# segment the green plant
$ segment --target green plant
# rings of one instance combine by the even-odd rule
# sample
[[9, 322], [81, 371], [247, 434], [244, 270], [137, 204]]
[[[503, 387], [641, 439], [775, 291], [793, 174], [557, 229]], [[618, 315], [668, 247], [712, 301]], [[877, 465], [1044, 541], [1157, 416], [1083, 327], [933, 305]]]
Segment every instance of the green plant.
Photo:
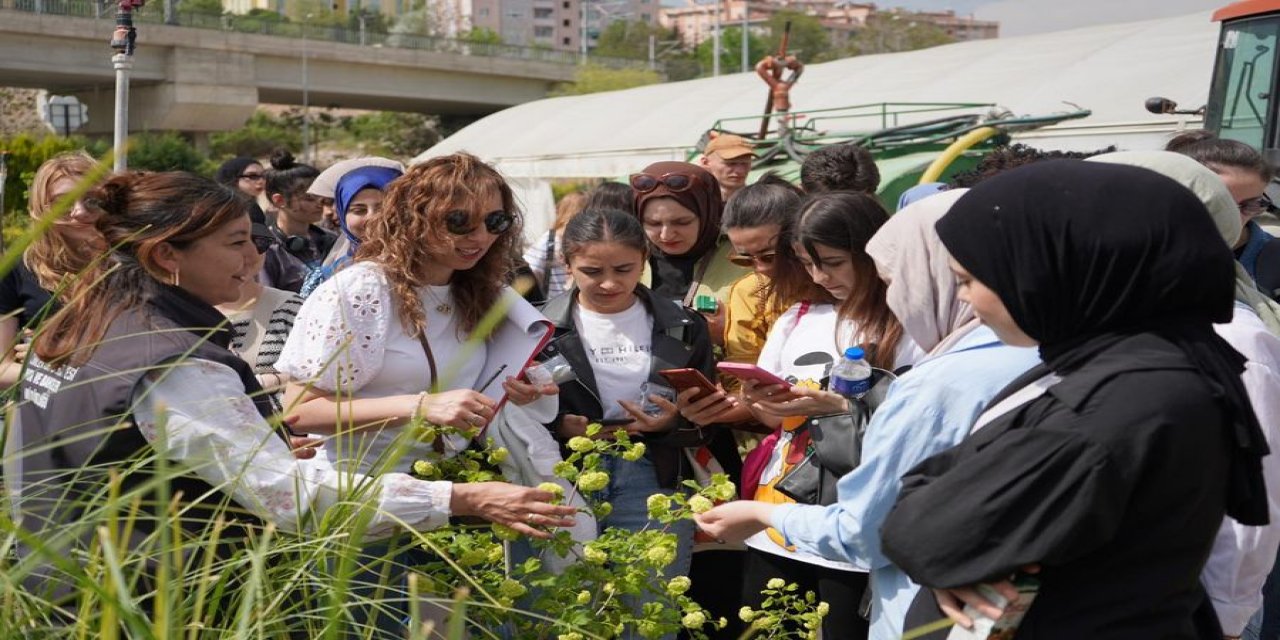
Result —
[[739, 616], [743, 621], [752, 624], [748, 633], [751, 638], [764, 638], [780, 640], [788, 638], [805, 639], [816, 639], [823, 619], [829, 611], [829, 603], [817, 602], [815, 594], [809, 590], [800, 595], [798, 585], [779, 578], [772, 578], [761, 592], [765, 597], [759, 610], [744, 606], [739, 612]]
[[188, 140], [173, 131], [163, 133], [147, 133], [134, 135], [129, 139], [128, 160], [129, 168], [133, 170], [162, 171], [183, 171], [199, 173], [205, 169], [208, 158], [197, 150]]
[[259, 110], [254, 113], [241, 129], [210, 134], [210, 149], [214, 157], [223, 158], [238, 156], [265, 158], [278, 148], [299, 149], [301, 145], [300, 129], [265, 111]]
[[554, 96], [580, 95], [600, 92], [618, 90], [659, 83], [662, 79], [656, 72], [644, 69], [614, 69], [594, 64], [588, 64], [577, 69], [574, 81], [570, 83], [563, 83], [550, 93]]
[[[513, 564], [502, 543], [516, 541], [515, 533], [498, 525], [473, 528], [467, 532], [441, 531], [426, 533], [424, 543], [440, 560], [425, 567], [430, 591], [442, 596], [468, 586], [489, 606], [472, 606], [469, 614], [479, 628], [509, 628], [519, 638], [614, 637], [630, 630], [650, 639], [684, 630], [693, 638], [705, 638], [708, 629], [723, 628], [725, 621], [715, 621], [686, 594], [691, 583], [687, 577], [661, 579], [662, 572], [676, 557], [676, 537], [666, 530], [674, 523], [711, 508], [713, 501], [733, 497], [735, 489], [725, 476], [719, 474], [708, 488], [689, 482], [686, 492], [653, 495], [648, 502], [650, 517], [664, 526], [637, 532], [611, 528], [584, 545], [574, 543], [568, 531], [557, 531], [549, 541], [532, 541], [533, 555]], [[606, 455], [633, 461], [645, 455], [645, 443], [632, 442], [623, 430], [606, 433], [599, 424], [592, 424], [585, 435], [569, 440], [570, 456], [555, 466], [555, 472], [566, 484], [546, 483], [540, 487], [571, 501], [583, 500], [583, 511], [601, 519], [611, 513], [612, 505], [597, 498], [611, 480], [602, 467]], [[432, 479], [455, 477], [460, 480], [494, 479], [481, 465], [500, 462], [506, 451], [481, 449], [449, 460], [440, 455], [415, 464], [415, 472]], [[418, 438], [429, 441], [454, 430], [424, 427]], [[559, 572], [548, 569], [553, 560], [574, 560]], [[647, 601], [638, 611], [633, 603], [639, 598]]]

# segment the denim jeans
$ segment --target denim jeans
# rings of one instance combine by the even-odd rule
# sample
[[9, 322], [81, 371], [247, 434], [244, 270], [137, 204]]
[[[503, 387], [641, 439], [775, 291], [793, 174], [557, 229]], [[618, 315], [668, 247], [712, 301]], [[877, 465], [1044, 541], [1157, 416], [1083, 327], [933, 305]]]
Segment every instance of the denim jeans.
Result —
[[1251, 640], [1280, 640], [1280, 587], [1280, 557], [1278, 557], [1277, 568], [1273, 568], [1263, 587], [1263, 607], [1250, 620], [1241, 637]]
[[[600, 520], [598, 524], [600, 533], [611, 527], [632, 531], [662, 529], [663, 524], [649, 519], [647, 504], [649, 496], [659, 493], [671, 495], [676, 489], [665, 489], [659, 486], [654, 465], [646, 456], [633, 462], [618, 457], [606, 457], [601, 467], [610, 474], [610, 482], [607, 488], [591, 496], [593, 501], [605, 500], [611, 503], [612, 511], [608, 516]], [[660, 577], [663, 583], [675, 577], [688, 575], [691, 563], [694, 531], [694, 523], [690, 520], [683, 520], [668, 527], [667, 531], [677, 536], [677, 555], [675, 561], [667, 566]], [[644, 603], [652, 601], [653, 597], [644, 597], [631, 600], [632, 609], [639, 613]], [[625, 637], [639, 637], [633, 633]]]

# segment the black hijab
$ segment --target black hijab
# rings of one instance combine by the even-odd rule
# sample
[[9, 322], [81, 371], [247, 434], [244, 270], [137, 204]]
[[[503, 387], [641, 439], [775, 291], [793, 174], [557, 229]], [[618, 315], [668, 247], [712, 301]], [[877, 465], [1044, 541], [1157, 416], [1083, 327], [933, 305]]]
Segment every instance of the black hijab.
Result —
[[1142, 168], [1066, 160], [1042, 162], [1009, 171], [983, 182], [961, 198], [937, 224], [938, 235], [957, 262], [998, 295], [1020, 329], [1039, 343], [1043, 362], [1056, 373], [1068, 373], [1130, 334], [1154, 332], [1177, 344], [1221, 398], [1236, 432], [1227, 513], [1243, 524], [1266, 524], [1267, 506], [1259, 459], [1268, 451], [1240, 377], [1246, 360], [1215, 333], [1211, 325], [1232, 320], [1234, 294], [1234, 261], [1228, 248], [1216, 240], [1219, 235], [1201, 201], [1190, 191], [1170, 178]]
[[241, 175], [246, 168], [254, 164], [262, 164], [257, 160], [250, 157], [239, 156], [226, 161], [220, 166], [215, 175], [215, 180], [221, 184], [235, 188], [237, 185]]

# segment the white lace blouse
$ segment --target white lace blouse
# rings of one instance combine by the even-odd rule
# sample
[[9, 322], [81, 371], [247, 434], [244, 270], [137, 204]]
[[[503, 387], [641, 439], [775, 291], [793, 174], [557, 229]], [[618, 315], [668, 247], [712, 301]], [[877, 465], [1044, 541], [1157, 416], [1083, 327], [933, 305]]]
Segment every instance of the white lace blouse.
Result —
[[[259, 414], [236, 373], [224, 364], [194, 358], [170, 369], [160, 381], [143, 380], [133, 396], [134, 416], [140, 430], [159, 454], [188, 466], [201, 479], [226, 493], [242, 507], [287, 532], [306, 531], [306, 523], [318, 521], [325, 510], [338, 503], [359, 499], [368, 500], [377, 510], [369, 533], [379, 537], [389, 535], [400, 521], [417, 530], [433, 529], [448, 523], [452, 482], [425, 482], [401, 473], [387, 473], [375, 478], [338, 471], [321, 456], [311, 460], [299, 460]], [[166, 432], [162, 439], [157, 431], [162, 423]]]
[[[305, 302], [275, 367], [300, 382], [349, 400], [415, 394], [429, 389], [430, 369], [421, 343], [405, 331], [388, 282], [379, 264], [365, 261], [352, 264], [318, 287]], [[448, 286], [424, 286], [418, 293], [426, 317], [427, 337], [436, 363], [442, 390], [473, 388], [480, 376], [485, 354], [483, 343], [476, 351], [463, 352], [464, 337], [453, 317], [453, 303]], [[380, 456], [390, 449], [400, 429], [393, 427], [339, 437], [329, 453], [340, 464], [353, 462], [361, 473], [369, 473]], [[415, 442], [391, 469], [403, 472], [432, 451], [432, 444]], [[450, 436], [445, 442], [448, 452], [462, 451], [467, 444], [464, 438]]]

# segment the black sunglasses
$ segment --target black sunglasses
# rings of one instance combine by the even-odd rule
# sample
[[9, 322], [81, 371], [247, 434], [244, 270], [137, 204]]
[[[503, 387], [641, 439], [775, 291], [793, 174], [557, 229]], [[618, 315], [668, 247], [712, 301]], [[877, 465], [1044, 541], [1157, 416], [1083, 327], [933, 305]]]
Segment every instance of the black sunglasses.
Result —
[[264, 254], [276, 244], [276, 240], [271, 236], [253, 235], [251, 238], [252, 243], [259, 254]]
[[245, 173], [238, 176], [241, 179], [251, 180], [256, 181], [265, 179], [265, 175], [261, 173]]
[[700, 179], [696, 175], [676, 173], [668, 173], [658, 176], [642, 173], [630, 175], [630, 184], [637, 193], [647, 193], [657, 188], [660, 184], [666, 186], [671, 192], [682, 192], [690, 189]]
[[[454, 235], [464, 236], [473, 232], [477, 226], [471, 224], [472, 216], [470, 212], [462, 210], [449, 211], [445, 216], [445, 225], [448, 232]], [[509, 212], [498, 210], [486, 214], [483, 218], [483, 223], [487, 232], [493, 235], [501, 235], [511, 228], [514, 222], [514, 216]]]

